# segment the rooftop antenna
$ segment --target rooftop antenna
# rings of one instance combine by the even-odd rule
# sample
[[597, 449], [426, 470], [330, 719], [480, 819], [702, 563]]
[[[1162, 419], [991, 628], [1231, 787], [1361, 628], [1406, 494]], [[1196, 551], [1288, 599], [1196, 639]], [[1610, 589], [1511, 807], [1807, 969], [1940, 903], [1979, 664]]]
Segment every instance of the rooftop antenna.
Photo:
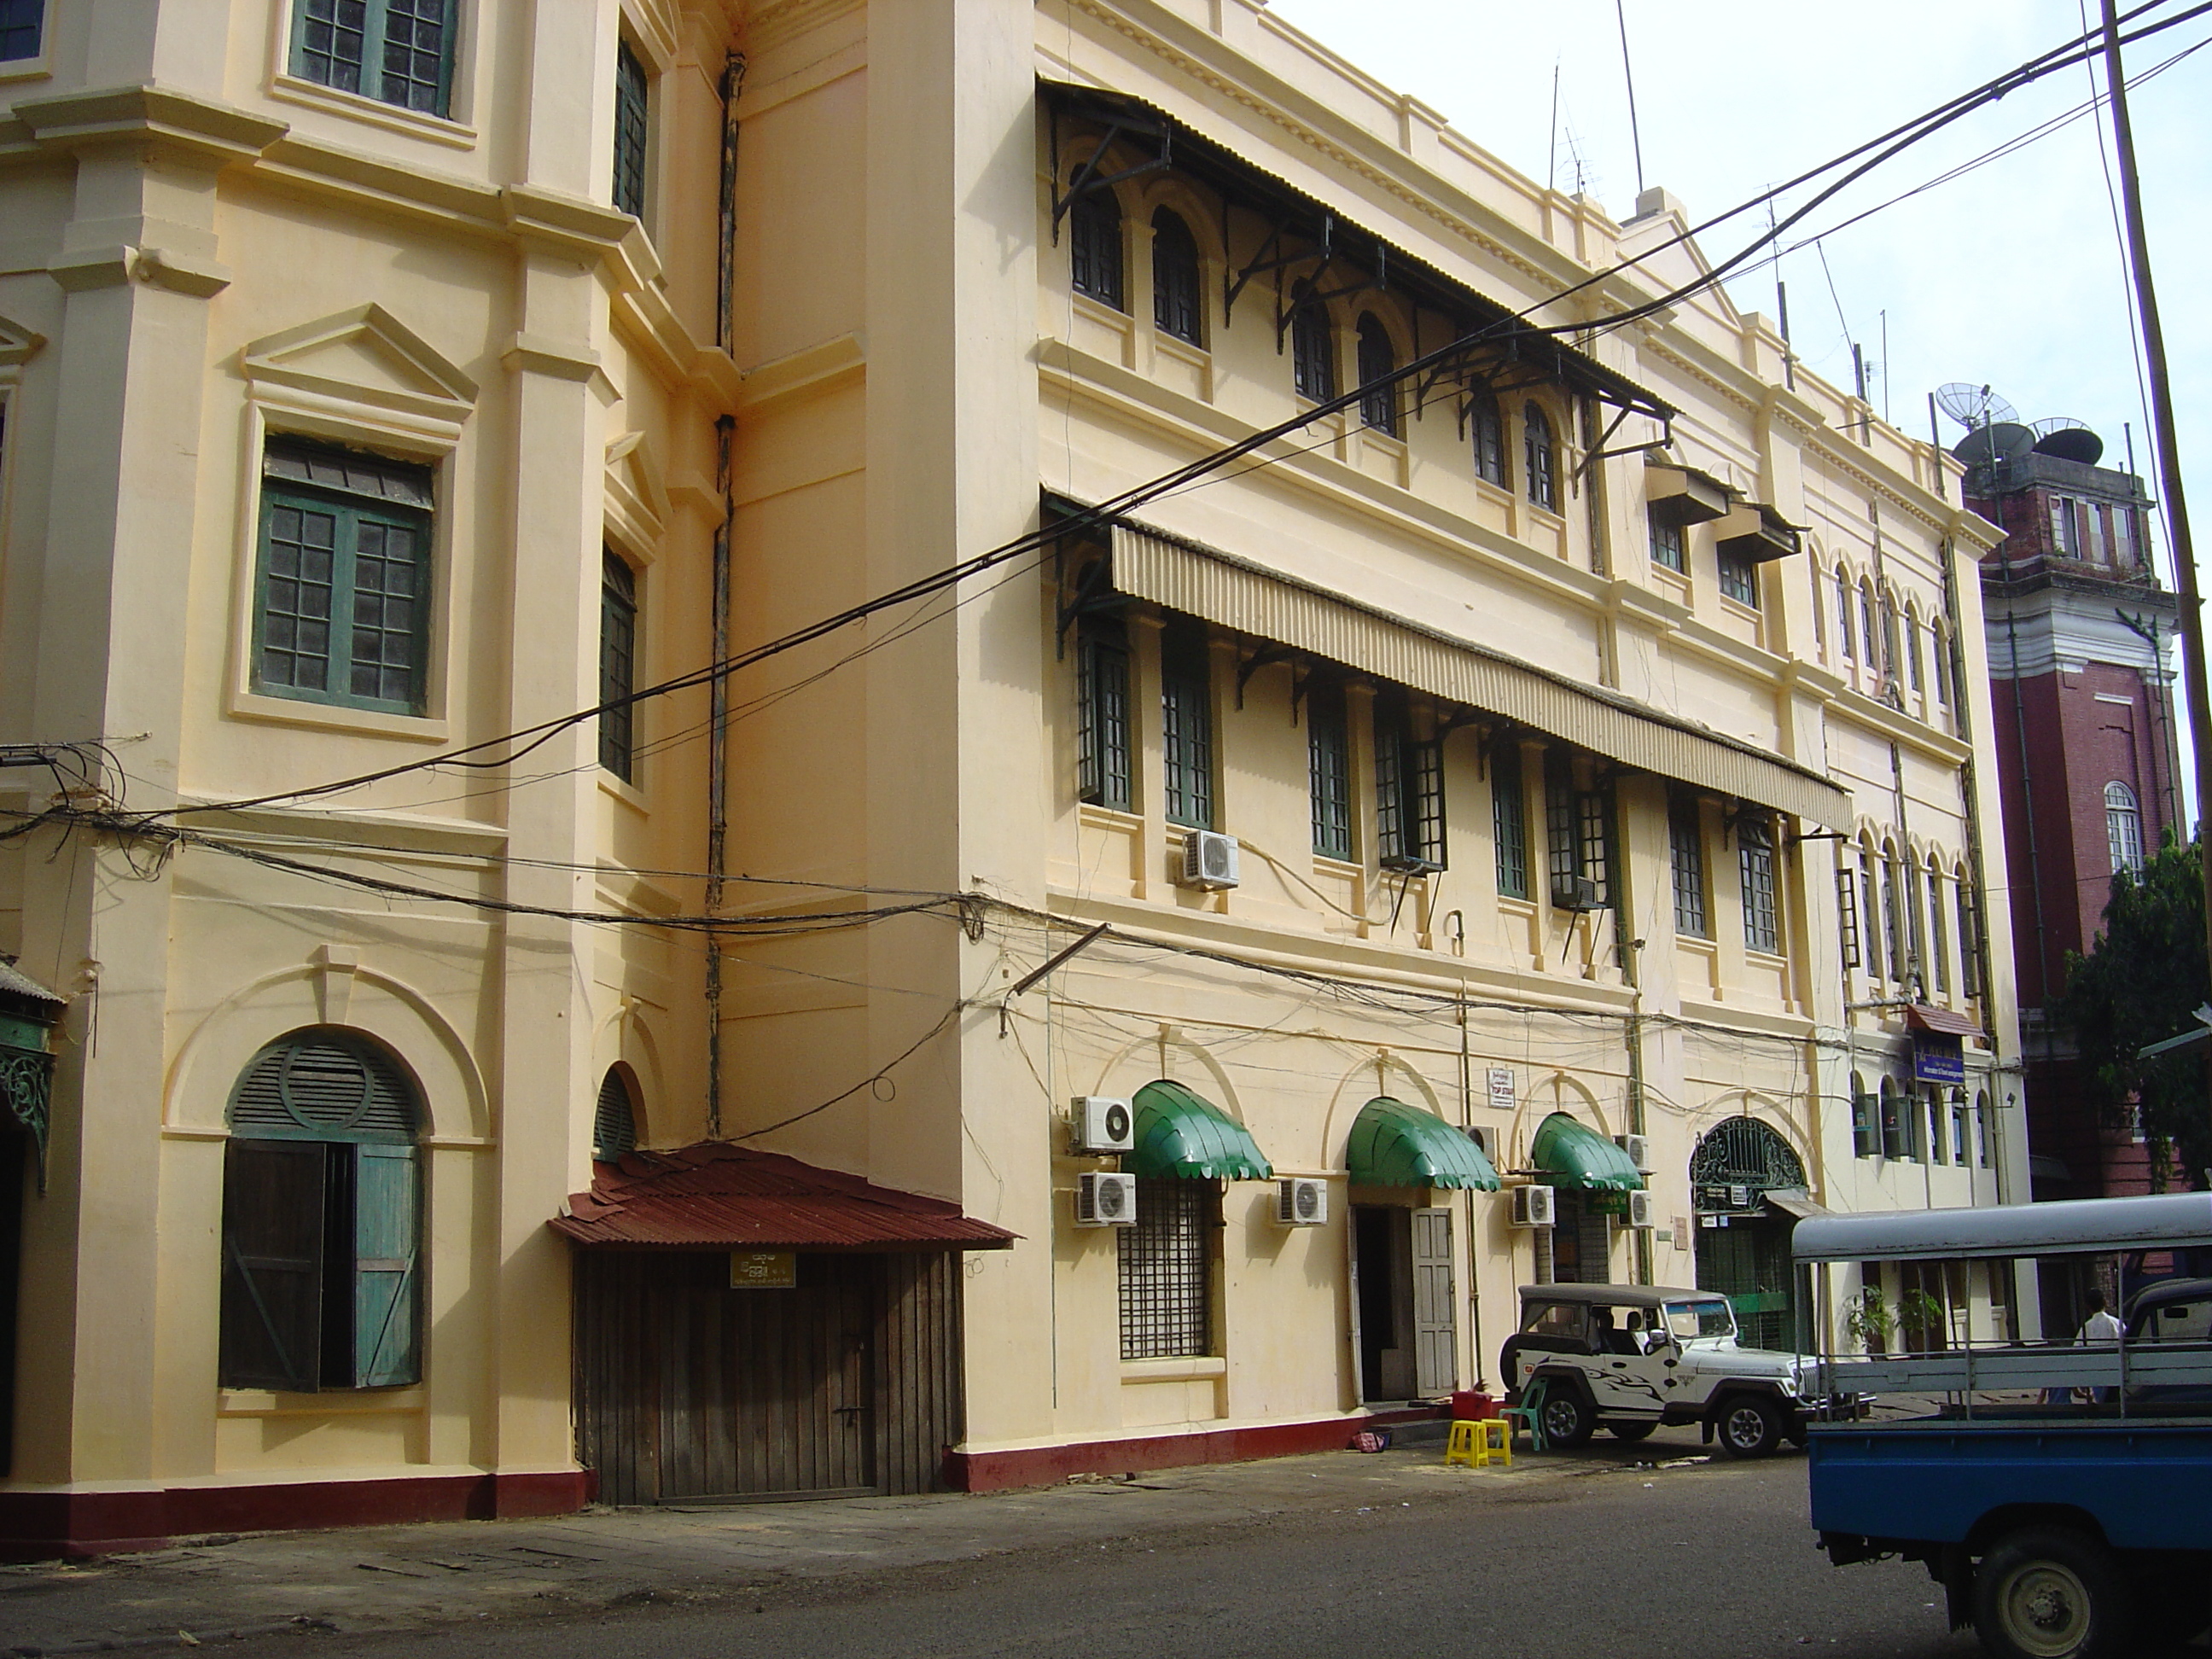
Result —
[[1547, 169], [1547, 189], [1556, 191], [1556, 161], [1559, 131], [1559, 105], [1560, 60], [1556, 57], [1553, 81], [1550, 135], [1550, 149]]
[[1626, 25], [1624, 0], [1615, 0], [1617, 21], [1621, 46], [1636, 170], [1638, 192], [1640, 198], [1645, 188], [1644, 166], [1640, 146], [1640, 131], [1638, 119], [1633, 85], [1632, 67]]

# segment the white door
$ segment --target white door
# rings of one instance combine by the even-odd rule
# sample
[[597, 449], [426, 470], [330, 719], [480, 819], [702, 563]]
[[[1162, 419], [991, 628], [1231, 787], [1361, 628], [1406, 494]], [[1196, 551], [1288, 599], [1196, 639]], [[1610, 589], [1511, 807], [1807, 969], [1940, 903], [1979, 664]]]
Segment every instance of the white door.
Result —
[[1455, 1334], [1451, 1212], [1442, 1207], [1413, 1210], [1412, 1216], [1416, 1393], [1424, 1397], [1435, 1397], [1455, 1389]]

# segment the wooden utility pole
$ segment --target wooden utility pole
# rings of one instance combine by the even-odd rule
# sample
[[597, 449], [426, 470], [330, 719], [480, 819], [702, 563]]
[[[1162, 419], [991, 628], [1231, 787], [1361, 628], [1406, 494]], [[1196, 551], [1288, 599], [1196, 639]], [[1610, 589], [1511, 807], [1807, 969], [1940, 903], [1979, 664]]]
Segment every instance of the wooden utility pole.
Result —
[[[2120, 185], [2129, 240], [2129, 254], [2147, 369], [2156, 447], [2180, 605], [2177, 629], [2182, 640], [2185, 689], [2193, 750], [2197, 812], [2200, 819], [2212, 805], [2212, 693], [2209, 693], [2203, 617], [2163, 338], [2149, 260], [2134, 143], [2129, 113], [2116, 0], [2102, 0], [2106, 65]], [[2208, 890], [2205, 910], [2209, 952], [2212, 951], [2212, 890]], [[2201, 869], [2212, 887], [2212, 863], [2199, 847]]]

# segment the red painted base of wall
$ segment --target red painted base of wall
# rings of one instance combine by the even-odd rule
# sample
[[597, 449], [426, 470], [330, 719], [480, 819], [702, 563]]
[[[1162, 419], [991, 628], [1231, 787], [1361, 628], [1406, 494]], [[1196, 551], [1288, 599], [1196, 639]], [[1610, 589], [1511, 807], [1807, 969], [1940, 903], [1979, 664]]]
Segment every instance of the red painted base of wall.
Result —
[[586, 1471], [524, 1474], [500, 1474], [83, 1492], [0, 1492], [0, 1559], [16, 1560], [84, 1556], [164, 1547], [173, 1538], [212, 1533], [282, 1530], [455, 1520], [524, 1517], [571, 1513], [591, 1500], [592, 1475]]
[[1444, 1419], [1446, 1408], [1423, 1407], [1367, 1413], [1363, 1417], [1079, 1443], [1048, 1447], [980, 1453], [947, 1453], [945, 1482], [956, 1490], [979, 1492], [1054, 1484], [1077, 1474], [1119, 1474], [1196, 1464], [1234, 1462], [1347, 1449], [1354, 1435], [1367, 1429]]

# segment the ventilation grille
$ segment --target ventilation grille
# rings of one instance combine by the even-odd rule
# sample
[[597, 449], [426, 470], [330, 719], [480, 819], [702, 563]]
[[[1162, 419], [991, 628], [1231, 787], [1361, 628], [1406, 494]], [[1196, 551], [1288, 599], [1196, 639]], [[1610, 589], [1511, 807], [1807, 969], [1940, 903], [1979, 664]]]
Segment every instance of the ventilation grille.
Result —
[[593, 1158], [601, 1162], [614, 1162], [635, 1148], [636, 1138], [634, 1110], [627, 1087], [617, 1070], [611, 1067], [605, 1075], [598, 1097], [593, 1126]]
[[255, 1134], [325, 1139], [413, 1139], [417, 1119], [412, 1089], [394, 1064], [378, 1050], [356, 1039], [326, 1032], [287, 1037], [263, 1050], [248, 1067], [234, 1094], [229, 1116], [234, 1129]]

